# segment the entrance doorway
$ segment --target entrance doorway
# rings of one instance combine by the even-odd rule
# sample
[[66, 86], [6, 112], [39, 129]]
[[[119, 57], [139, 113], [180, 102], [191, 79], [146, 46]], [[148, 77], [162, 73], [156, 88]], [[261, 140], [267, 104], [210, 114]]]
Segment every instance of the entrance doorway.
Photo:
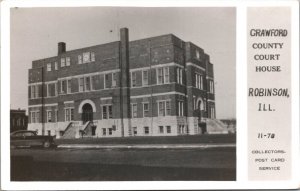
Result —
[[82, 110], [82, 118], [83, 124], [84, 124], [89, 121], [93, 121], [93, 110], [92, 106], [88, 103], [87, 103], [83, 105]]

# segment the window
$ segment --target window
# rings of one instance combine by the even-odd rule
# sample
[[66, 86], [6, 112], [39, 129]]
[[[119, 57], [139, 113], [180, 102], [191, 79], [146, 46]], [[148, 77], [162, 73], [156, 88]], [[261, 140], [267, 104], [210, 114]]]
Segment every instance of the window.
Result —
[[52, 111], [50, 110], [48, 111], [47, 112], [47, 122], [52, 122]]
[[32, 85], [34, 86], [31, 86], [31, 98], [35, 98], [36, 94], [35, 91], [36, 93], [36, 86]]
[[79, 78], [79, 92], [83, 92], [84, 90], [84, 78]]
[[157, 71], [157, 84], [162, 84], [169, 83], [169, 68], [167, 67], [163, 67], [165, 68], [158, 68]]
[[109, 74], [105, 74], [104, 79], [104, 89], [109, 88], [108, 85], [109, 78]]
[[144, 71], [142, 71], [143, 81], [142, 82], [143, 86], [147, 86], [149, 82], [148, 81], [148, 71], [146, 70]]
[[51, 97], [50, 86], [50, 84], [46, 84], [47, 92], [47, 97]]
[[54, 66], [55, 70], [58, 70], [58, 63], [56, 62], [54, 62]]
[[70, 121], [70, 110], [69, 109], [65, 109], [65, 121]]
[[107, 119], [107, 108], [108, 107], [104, 106], [102, 108], [102, 117], [103, 119]]
[[65, 108], [65, 121], [74, 121], [74, 108]]
[[203, 87], [203, 75], [197, 74], [196, 72], [196, 88], [201, 89], [202, 91]]
[[58, 122], [58, 110], [56, 108], [55, 113], [55, 121]]
[[116, 73], [112, 73], [112, 87], [116, 87], [116, 83], [117, 79]]
[[137, 127], [133, 127], [133, 134], [134, 136], [137, 135]]
[[103, 105], [102, 108], [102, 118], [105, 119], [109, 119], [113, 118], [113, 114], [112, 105]]
[[184, 125], [179, 125], [178, 128], [178, 134], [184, 134], [185, 132], [185, 130]]
[[112, 105], [109, 105], [108, 107], [108, 111], [109, 117], [110, 119], [114, 117], [113, 116]]
[[183, 74], [183, 69], [181, 68], [177, 68], [177, 83], [182, 84], [183, 84], [182, 78]]
[[74, 121], [74, 108], [70, 108], [70, 120], [73, 121]]
[[103, 128], [102, 131], [102, 135], [104, 135], [105, 137], [106, 133], [106, 128]]
[[51, 71], [51, 63], [47, 63], [47, 71]]
[[71, 63], [70, 58], [70, 57], [66, 57], [66, 66], [70, 66], [70, 61]]
[[171, 110], [170, 101], [167, 101], [165, 102], [166, 106], [166, 115], [171, 115]]
[[71, 80], [69, 80], [71, 79], [67, 80], [67, 93], [71, 93]]
[[40, 116], [40, 112], [38, 110], [35, 115], [36, 119], [35, 117], [35, 122], [38, 123], [40, 122], [39, 118]]
[[159, 68], [157, 69], [158, 77], [158, 81], [157, 79], [158, 83], [159, 84], [163, 84], [164, 83], [163, 78], [163, 68]]
[[35, 123], [35, 112], [31, 112], [31, 123]]
[[62, 95], [64, 93], [66, 93], [66, 80], [62, 80], [60, 81], [61, 83], [61, 91]]
[[166, 67], [164, 69], [164, 83], [169, 83], [169, 69], [170, 68]]
[[149, 103], [143, 103], [143, 117], [148, 117], [149, 115]]
[[135, 103], [136, 104], [132, 104], [132, 118], [137, 118], [137, 104]]
[[159, 108], [158, 115], [161, 116], [165, 116], [165, 102], [164, 101], [160, 101], [159, 103], [158, 101], [158, 110]]
[[196, 50], [196, 57], [199, 61], [200, 57], [200, 53], [199, 50]]
[[51, 137], [51, 131], [49, 130], [47, 132], [49, 137], [50, 135]]
[[183, 112], [184, 114], [183, 101], [178, 101], [178, 116], [183, 116], [184, 115]]
[[86, 77], [85, 80], [85, 89], [86, 91], [90, 91], [90, 85], [91, 87], [90, 82], [90, 77]]
[[39, 98], [39, 87], [41, 86], [37, 85], [35, 87], [35, 98]]
[[145, 127], [144, 128], [144, 134], [149, 134], [149, 127], [147, 126]]
[[112, 128], [108, 128], [109, 132], [109, 135], [112, 135]]
[[87, 52], [83, 53], [83, 63], [87, 63], [90, 62], [90, 52]]
[[167, 133], [171, 133], [171, 126], [166, 126], [166, 129]]
[[65, 58], [61, 58], [61, 67], [65, 67]]
[[78, 64], [82, 64], [82, 55], [78, 55]]
[[159, 133], [163, 134], [164, 132], [164, 127], [163, 126], [159, 126]]
[[215, 117], [215, 110], [213, 106], [210, 107], [211, 118], [214, 119]]
[[162, 116], [171, 115], [171, 108], [170, 101], [168, 100], [166, 101], [159, 101], [158, 104], [158, 116]]
[[214, 93], [214, 83], [211, 79], [210, 82], [210, 93]]
[[136, 72], [132, 72], [131, 75], [131, 85], [132, 87], [136, 87]]
[[94, 62], [95, 60], [95, 53], [93, 52], [91, 52], [91, 61]]

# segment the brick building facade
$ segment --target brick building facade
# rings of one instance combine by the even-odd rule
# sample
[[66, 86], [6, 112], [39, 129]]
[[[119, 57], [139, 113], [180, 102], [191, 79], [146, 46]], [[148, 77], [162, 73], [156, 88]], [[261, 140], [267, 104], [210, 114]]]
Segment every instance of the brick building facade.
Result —
[[38, 130], [39, 134], [49, 134], [67, 138], [84, 136], [103, 137], [144, 136], [167, 136], [189, 134], [198, 134], [206, 132], [206, 121], [215, 117], [214, 84], [214, 76], [213, 67], [208, 56], [201, 48], [190, 42], [185, 42], [171, 34], [133, 41], [129, 41], [128, 29], [122, 28], [120, 32], [120, 41], [74, 50], [66, 51], [66, 45], [62, 42], [58, 43], [58, 56], [33, 61], [32, 67], [29, 71], [29, 85], [28, 89], [29, 103], [29, 129]]

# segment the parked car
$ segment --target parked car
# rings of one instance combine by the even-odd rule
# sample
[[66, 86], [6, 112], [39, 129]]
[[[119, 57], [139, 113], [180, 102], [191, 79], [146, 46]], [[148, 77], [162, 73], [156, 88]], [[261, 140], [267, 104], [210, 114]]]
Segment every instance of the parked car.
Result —
[[48, 148], [56, 146], [55, 142], [54, 141], [54, 137], [52, 136], [47, 136], [37, 135], [37, 132], [33, 131], [25, 130], [19, 130], [21, 131], [16, 131], [11, 133], [10, 136], [11, 140], [10, 144], [12, 148], [17, 147], [26, 147], [41, 146], [45, 148]]

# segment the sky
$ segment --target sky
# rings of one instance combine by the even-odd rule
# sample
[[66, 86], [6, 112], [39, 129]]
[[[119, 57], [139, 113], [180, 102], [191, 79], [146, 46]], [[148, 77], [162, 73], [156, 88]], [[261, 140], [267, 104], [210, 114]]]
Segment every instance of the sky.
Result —
[[10, 62], [11, 72], [11, 101], [10, 105], [11, 109], [27, 109], [28, 105], [28, 71], [31, 67], [32, 61], [57, 55], [57, 42], [65, 42], [68, 50], [66, 51], [120, 40], [119, 39], [119, 29], [125, 27], [129, 28], [129, 40], [136, 40], [171, 33], [185, 41], [189, 41], [204, 49], [205, 52], [210, 55], [211, 62], [214, 66], [215, 81], [216, 109], [216, 117], [221, 119], [228, 118], [235, 118], [236, 114], [236, 20], [236, 12], [235, 8], [228, 7], [224, 8], [220, 7], [216, 8], [211, 7], [185, 8], [152, 8], [140, 7], [136, 8], [124, 7], [79, 7], [75, 8], [15, 8], [11, 9], [10, 39], [11, 51]]

